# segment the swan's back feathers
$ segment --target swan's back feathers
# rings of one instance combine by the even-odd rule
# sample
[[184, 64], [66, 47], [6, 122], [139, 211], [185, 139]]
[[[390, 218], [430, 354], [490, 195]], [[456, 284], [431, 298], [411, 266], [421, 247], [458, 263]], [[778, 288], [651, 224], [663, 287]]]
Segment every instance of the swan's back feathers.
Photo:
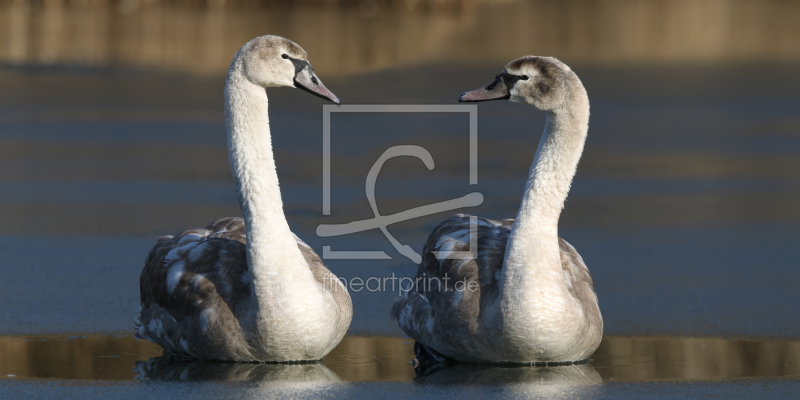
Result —
[[[246, 227], [242, 218], [222, 218], [202, 229], [186, 230], [175, 236], [161, 237], [150, 252], [140, 277], [141, 305], [140, 317], [135, 320], [136, 337], [156, 342], [169, 352], [204, 359], [258, 360], [251, 350], [240, 323], [240, 318], [252, 311], [250, 278], [247, 266], [246, 237]], [[300, 250], [317, 281], [322, 284], [322, 277], [329, 272], [319, 257], [310, 247], [295, 236]], [[333, 295], [341, 305], [343, 295], [349, 299], [346, 292]]]
[[423, 257], [413, 283], [405, 298], [397, 301], [393, 306], [392, 315], [407, 334], [416, 339], [412, 331], [422, 331], [432, 334], [434, 330], [440, 335], [452, 328], [459, 330], [466, 328], [473, 333], [477, 327], [477, 318], [481, 303], [493, 300], [497, 295], [496, 273], [502, 265], [506, 243], [513, 220], [498, 221], [477, 217], [478, 244], [477, 259], [438, 259], [433, 252], [438, 251], [440, 257], [455, 256], [452, 252], [470, 252], [470, 215], [458, 214], [440, 223], [430, 235], [423, 248]]
[[[414, 283], [404, 298], [399, 299], [394, 305], [391, 313], [405, 333], [422, 344], [433, 345], [434, 337], [445, 338], [457, 348], [458, 344], [480, 339], [478, 314], [490, 310], [500, 294], [498, 282], [503, 263], [507, 241], [514, 223], [514, 219], [494, 220], [462, 214], [457, 214], [444, 221], [435, 228], [423, 247], [423, 259], [416, 274]], [[597, 301], [590, 273], [580, 256], [570, 244], [559, 238], [563, 279], [570, 281], [568, 286], [571, 293], [581, 304], [588, 314], [597, 309]], [[477, 256], [473, 259], [437, 259], [433, 251], [444, 252], [469, 251], [470, 217], [476, 218], [478, 237]]]
[[[458, 259], [454, 252], [470, 252], [470, 215], [458, 214], [440, 223], [433, 231], [423, 247], [423, 257], [413, 283], [405, 297], [398, 300], [392, 308], [392, 315], [406, 334], [423, 344], [433, 345], [437, 338], [446, 338], [453, 343], [464, 343], [480, 337], [478, 317], [483, 305], [494, 301], [499, 293], [497, 285], [496, 273], [502, 265], [506, 243], [513, 220], [497, 221], [476, 217], [478, 237], [476, 259]], [[433, 254], [436, 250], [442, 259]], [[443, 258], [449, 256], [454, 259]]]

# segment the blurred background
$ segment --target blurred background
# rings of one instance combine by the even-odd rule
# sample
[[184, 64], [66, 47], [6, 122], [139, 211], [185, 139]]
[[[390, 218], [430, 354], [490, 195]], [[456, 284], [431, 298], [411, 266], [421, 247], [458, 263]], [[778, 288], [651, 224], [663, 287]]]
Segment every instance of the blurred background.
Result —
[[557, 55], [563, 62], [599, 65], [771, 62], [791, 62], [800, 59], [798, 43], [800, 6], [796, 1], [690, 0], [598, 0], [576, 1], [448, 0], [128, 0], [5, 0], [0, 3], [3, 28], [0, 32], [0, 60], [9, 65], [77, 65], [101, 67], [121, 66], [210, 75], [225, 74], [235, 51], [250, 39], [268, 32], [291, 38], [305, 47], [318, 69], [326, 71], [328, 76], [343, 76], [388, 68], [440, 62], [502, 63], [526, 53]]
[[[347, 104], [455, 104], [459, 94], [488, 82], [511, 60], [527, 54], [555, 56], [572, 67], [588, 89], [592, 110], [588, 142], [560, 223], [560, 235], [578, 249], [591, 269], [609, 335], [701, 335], [800, 338], [800, 137], [800, 1], [692, 0], [541, 0], [273, 1], [241, 0], [0, 0], [0, 334], [79, 332], [127, 332], [138, 303], [138, 275], [156, 236], [205, 225], [219, 217], [240, 215], [227, 159], [222, 93], [226, 71], [235, 52], [251, 38], [265, 34], [283, 35], [304, 47], [320, 79]], [[457, 210], [494, 218], [514, 218], [545, 117], [533, 108], [501, 101], [479, 104], [479, 185], [468, 186], [468, 119], [463, 115], [334, 114], [332, 121], [332, 216], [322, 216], [322, 100], [291, 89], [269, 90], [273, 136], [287, 216], [294, 231], [321, 254], [323, 245], [336, 250], [383, 250], [394, 259], [369, 261], [328, 260], [329, 267], [343, 278], [414, 274], [416, 267], [375, 231], [334, 238], [316, 237], [316, 225], [373, 217], [363, 192], [366, 173], [383, 150], [398, 143], [423, 145], [433, 154], [437, 167], [431, 172], [414, 158], [388, 161], [377, 183], [378, 205], [384, 215], [478, 191], [486, 196], [480, 208]], [[351, 334], [401, 335], [387, 314], [397, 291], [352, 293], [356, 310]], [[399, 223], [389, 228], [399, 240], [420, 251], [428, 233], [449, 213]]]

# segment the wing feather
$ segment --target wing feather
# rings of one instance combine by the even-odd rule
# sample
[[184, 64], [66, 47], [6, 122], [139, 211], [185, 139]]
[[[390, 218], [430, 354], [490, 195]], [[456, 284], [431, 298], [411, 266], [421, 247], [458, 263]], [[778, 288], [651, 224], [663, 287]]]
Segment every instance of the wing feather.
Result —
[[[135, 322], [136, 336], [157, 343], [169, 352], [197, 358], [232, 359], [247, 359], [250, 355], [247, 341], [238, 320], [251, 309], [250, 277], [247, 265], [246, 228], [242, 218], [222, 218], [203, 228], [184, 231], [177, 235], [161, 237], [149, 253], [140, 277], [141, 311]], [[306, 244], [295, 236], [299, 248], [318, 283], [322, 284], [324, 275], [330, 272], [316, 253]], [[346, 290], [332, 292], [341, 308], [351, 313], [350, 300]]]
[[[458, 340], [466, 335], [477, 334], [479, 314], [496, 301], [499, 294], [498, 279], [503, 263], [508, 238], [514, 223], [514, 219], [494, 220], [462, 214], [457, 214], [440, 223], [430, 235], [423, 249], [423, 257], [412, 285], [404, 297], [394, 303], [391, 314], [398, 322], [403, 331], [416, 340], [434, 335]], [[579, 254], [569, 243], [559, 238], [563, 273], [575, 298], [582, 302], [585, 310], [596, 310], [597, 299], [589, 271]], [[438, 259], [434, 253], [438, 251], [440, 256], [459, 252], [470, 252], [470, 218], [475, 218], [477, 225], [477, 253], [474, 259]], [[470, 340], [481, 339], [474, 336]]]
[[[423, 329], [430, 334], [435, 330], [440, 334], [446, 329], [461, 330], [465, 328], [473, 333], [477, 328], [477, 317], [483, 303], [492, 301], [498, 295], [497, 286], [497, 272], [502, 266], [506, 242], [514, 220], [504, 220], [500, 221], [476, 217], [478, 237], [477, 244], [477, 256], [473, 259], [459, 259], [452, 252], [470, 252], [470, 215], [458, 214], [440, 223], [430, 235], [423, 249], [423, 258], [407, 297], [396, 302], [392, 310], [392, 315], [406, 332]], [[454, 256], [452, 258], [438, 259], [434, 252], [438, 251], [440, 257]]]

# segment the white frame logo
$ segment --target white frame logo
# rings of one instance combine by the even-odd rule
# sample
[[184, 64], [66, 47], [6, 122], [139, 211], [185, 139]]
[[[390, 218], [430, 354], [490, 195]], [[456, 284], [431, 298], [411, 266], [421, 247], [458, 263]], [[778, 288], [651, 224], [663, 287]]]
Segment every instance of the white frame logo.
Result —
[[[423, 147], [414, 145], [398, 145], [388, 148], [375, 162], [367, 175], [365, 192], [373, 212], [373, 218], [340, 224], [320, 224], [315, 231], [319, 237], [329, 237], [345, 235], [373, 229], [380, 229], [398, 252], [418, 264], [423, 258], [409, 246], [401, 243], [388, 231], [388, 226], [395, 223], [438, 213], [469, 207], [475, 207], [483, 203], [484, 197], [480, 192], [473, 192], [461, 197], [418, 207], [389, 215], [380, 215], [375, 198], [375, 187], [382, 165], [391, 158], [408, 156], [420, 159], [430, 171], [435, 167], [431, 153]], [[477, 162], [477, 105], [471, 104], [453, 105], [323, 105], [323, 215], [331, 215], [331, 113], [469, 113], [469, 185], [478, 185]], [[322, 259], [393, 259], [383, 251], [335, 251], [329, 246], [323, 246]], [[438, 254], [433, 254], [441, 259], [473, 259], [477, 249], [477, 217], [472, 217], [470, 223], [470, 251], [448, 252], [442, 257]]]

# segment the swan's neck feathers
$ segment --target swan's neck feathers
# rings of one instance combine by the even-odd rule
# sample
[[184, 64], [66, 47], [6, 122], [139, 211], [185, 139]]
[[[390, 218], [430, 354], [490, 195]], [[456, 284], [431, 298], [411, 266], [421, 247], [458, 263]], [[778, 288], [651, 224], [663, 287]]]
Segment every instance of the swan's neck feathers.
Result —
[[240, 68], [231, 68], [226, 86], [225, 103], [230, 163], [237, 188], [239, 202], [247, 228], [247, 255], [248, 267], [252, 281], [253, 298], [264, 304], [272, 298], [283, 295], [277, 287], [292, 287], [291, 280], [314, 280], [285, 218], [271, 141], [268, 113], [268, 100], [264, 88], [252, 83], [243, 76]]
[[580, 158], [588, 130], [589, 108], [588, 98], [583, 87], [579, 86], [573, 92], [571, 98], [564, 107], [548, 112], [546, 126], [529, 173], [524, 195], [506, 248], [501, 285], [505, 306], [513, 307], [531, 303], [544, 304], [548, 297], [562, 298], [566, 287], [562, 278], [558, 229], [558, 221]]

